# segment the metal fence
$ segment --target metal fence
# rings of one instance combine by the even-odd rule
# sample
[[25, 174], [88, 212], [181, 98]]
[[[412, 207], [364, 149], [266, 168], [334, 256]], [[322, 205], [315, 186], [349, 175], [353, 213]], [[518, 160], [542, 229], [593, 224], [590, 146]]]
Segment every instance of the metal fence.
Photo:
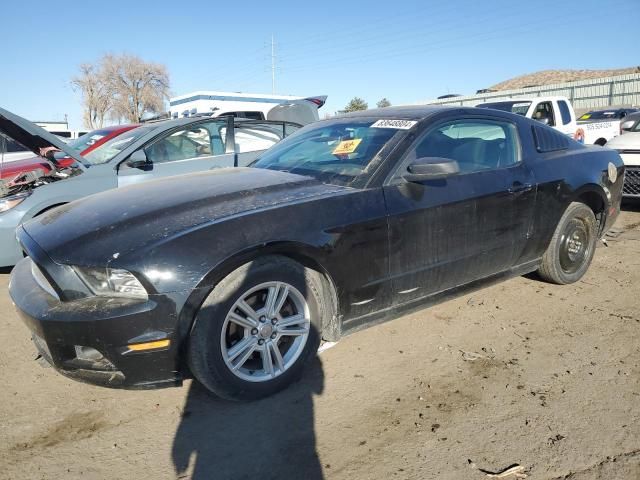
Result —
[[473, 106], [483, 102], [504, 100], [512, 98], [542, 96], [563, 96], [568, 98], [577, 112], [595, 108], [616, 106], [623, 107], [640, 106], [640, 73], [598, 78], [555, 84], [529, 87], [525, 88], [499, 91], [437, 100], [430, 100], [423, 103], [431, 104]]

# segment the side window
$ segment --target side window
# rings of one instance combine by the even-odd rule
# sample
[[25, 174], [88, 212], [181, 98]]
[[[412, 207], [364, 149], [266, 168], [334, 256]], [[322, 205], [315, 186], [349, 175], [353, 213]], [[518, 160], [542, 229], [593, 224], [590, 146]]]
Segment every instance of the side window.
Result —
[[569, 108], [566, 102], [561, 100], [558, 103], [561, 115], [562, 120], [562, 124], [565, 125], [569, 124], [571, 121], [571, 116]]
[[533, 113], [533, 119], [541, 121], [547, 120], [547, 125], [551, 126], [555, 126], [555, 122], [552, 103], [550, 102], [540, 102], [536, 107]]
[[290, 135], [295, 132], [301, 128], [302, 127], [296, 124], [286, 123], [285, 124], [285, 137]]
[[429, 157], [440, 157], [452, 159], [458, 162], [461, 173], [466, 173], [507, 167], [518, 162], [520, 158], [520, 151], [517, 130], [516, 126], [508, 122], [485, 120], [463, 119], [446, 123], [427, 132], [409, 153], [409, 162], [418, 158]]
[[218, 120], [210, 122], [195, 124], [175, 132], [156, 141], [144, 149], [148, 160], [154, 163], [163, 163], [222, 154], [225, 152], [226, 120]]
[[284, 135], [284, 124], [280, 123], [240, 122], [235, 123], [235, 149], [236, 153], [242, 153], [266, 150], [281, 140]]

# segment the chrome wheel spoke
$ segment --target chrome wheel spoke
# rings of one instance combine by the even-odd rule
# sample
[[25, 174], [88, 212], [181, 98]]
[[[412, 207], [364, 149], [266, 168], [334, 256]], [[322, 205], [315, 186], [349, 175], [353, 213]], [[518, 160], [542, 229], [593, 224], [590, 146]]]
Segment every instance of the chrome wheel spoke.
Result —
[[284, 371], [284, 361], [278, 346], [275, 342], [270, 342], [269, 345], [273, 353], [273, 355], [277, 369], [281, 372]]
[[289, 317], [284, 318], [278, 322], [278, 327], [283, 328], [301, 324], [306, 322], [305, 314], [297, 314]]
[[230, 321], [236, 324], [245, 328], [251, 329], [252, 328], [257, 327], [258, 323], [257, 321], [251, 318], [246, 318], [236, 314], [236, 313], [231, 312], [228, 317]]
[[270, 316], [274, 317], [279, 314], [286, 300], [289, 295], [289, 287], [286, 285], [282, 285], [282, 287], [280, 290], [279, 295], [272, 312], [271, 312]]
[[246, 314], [248, 318], [252, 320], [257, 324], [258, 320], [258, 315], [254, 309], [250, 306], [243, 300], [239, 302], [238, 301], [237, 307], [241, 310]]
[[274, 370], [273, 360], [271, 355], [271, 351], [270, 344], [265, 344], [263, 349], [261, 351], [264, 372], [271, 377], [273, 377], [275, 373]]
[[256, 340], [252, 337], [246, 337], [235, 344], [232, 348], [228, 350], [227, 354], [229, 362], [233, 362], [241, 353], [245, 352], [245, 350], [250, 349], [251, 353], [255, 348]]
[[242, 367], [245, 363], [251, 356], [254, 352], [256, 348], [256, 344], [257, 343], [253, 342], [251, 344], [246, 350], [240, 358], [233, 366], [233, 370], [237, 370]]
[[297, 336], [306, 335], [308, 332], [308, 328], [304, 327], [300, 327], [302, 328], [292, 328], [279, 330], [279, 333], [284, 336]]

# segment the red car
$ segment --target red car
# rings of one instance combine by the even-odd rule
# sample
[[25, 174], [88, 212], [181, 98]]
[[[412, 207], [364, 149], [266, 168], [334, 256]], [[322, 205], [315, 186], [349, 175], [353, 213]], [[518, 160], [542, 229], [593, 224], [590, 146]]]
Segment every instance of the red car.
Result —
[[[97, 148], [109, 140], [140, 125], [136, 124], [128, 124], [126, 125], [117, 125], [103, 128], [92, 131], [67, 144], [72, 148], [79, 151], [82, 156]], [[50, 164], [40, 156], [4, 163], [0, 169], [0, 179], [7, 178], [13, 178], [18, 175], [38, 169], [42, 169], [44, 174], [49, 173], [52, 168]], [[75, 160], [61, 153], [57, 153], [56, 159], [61, 168], [69, 167]]]

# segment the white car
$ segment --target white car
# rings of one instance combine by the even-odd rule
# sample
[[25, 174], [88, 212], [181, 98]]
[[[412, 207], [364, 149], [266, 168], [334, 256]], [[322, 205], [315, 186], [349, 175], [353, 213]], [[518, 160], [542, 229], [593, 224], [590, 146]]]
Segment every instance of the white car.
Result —
[[621, 157], [625, 165], [625, 177], [623, 189], [623, 197], [628, 198], [640, 198], [640, 126], [637, 126], [635, 131], [628, 131], [624, 134], [613, 139], [607, 144], [607, 147], [617, 150]]
[[566, 97], [556, 96], [558, 97], [521, 97], [476, 105], [480, 108], [491, 108], [519, 114], [546, 124], [584, 144], [604, 145], [611, 139], [619, 135], [621, 128], [619, 119], [599, 121], [584, 120], [577, 120], [573, 107]]

